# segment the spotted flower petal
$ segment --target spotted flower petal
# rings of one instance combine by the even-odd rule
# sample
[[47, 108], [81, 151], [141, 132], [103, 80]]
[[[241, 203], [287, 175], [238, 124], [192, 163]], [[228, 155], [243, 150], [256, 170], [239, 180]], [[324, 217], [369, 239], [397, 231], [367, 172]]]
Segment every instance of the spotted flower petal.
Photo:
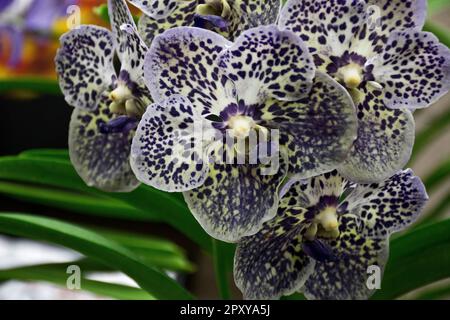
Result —
[[196, 8], [198, 4], [198, 0], [192, 0], [190, 1], [186, 0], [180, 1], [176, 1], [177, 5], [171, 13], [164, 17], [153, 18], [151, 15], [142, 15], [138, 23], [138, 30], [146, 43], [149, 47], [155, 37], [172, 28], [184, 26], [194, 26], [194, 19], [196, 15]]
[[235, 254], [234, 275], [236, 285], [242, 292], [245, 299], [277, 299], [284, 295], [289, 295], [299, 290], [314, 270], [315, 261], [302, 250], [302, 233], [306, 224], [302, 223], [306, 209], [293, 207], [280, 207], [275, 218], [265, 223], [261, 231], [255, 235], [243, 238], [239, 243]]
[[74, 107], [92, 111], [97, 108], [101, 98], [102, 93], [109, 88], [113, 81], [115, 74], [113, 65], [114, 49], [112, 34], [106, 29], [94, 26], [83, 26], [67, 33], [61, 37], [61, 46], [57, 53], [55, 60], [57, 73], [59, 77], [59, 84], [67, 102]]
[[279, 25], [293, 31], [303, 39], [307, 43], [310, 48], [311, 53], [318, 54], [322, 59], [332, 54], [337, 56], [343, 54], [348, 48], [360, 23], [364, 18], [364, 11], [365, 7], [363, 2], [359, 0], [319, 0], [315, 1], [299, 0], [289, 0], [284, 6], [280, 14]]
[[[210, 164], [209, 174], [202, 186], [184, 193], [184, 197], [192, 213], [202, 226], [212, 237], [228, 242], [236, 242], [243, 237], [254, 234], [261, 229], [262, 224], [275, 216], [278, 206], [278, 189], [287, 172], [287, 165], [284, 157], [280, 154], [278, 166], [274, 158], [268, 165], [230, 164], [219, 161], [215, 161]], [[277, 171], [271, 175], [267, 174], [267, 166], [273, 166]]]
[[172, 95], [179, 94], [189, 98], [195, 108], [200, 111], [202, 115], [219, 114], [223, 107], [231, 102], [223, 86], [219, 81], [218, 68], [214, 66], [214, 62], [222, 50], [232, 44], [224, 38], [210, 31], [187, 27], [181, 27], [172, 29], [157, 37], [146, 57], [145, 66], [145, 80], [155, 102], [159, 102]]
[[302, 290], [306, 298], [310, 299], [331, 300], [356, 300], [367, 299], [375, 291], [367, 286], [368, 276], [369, 278], [368, 268], [371, 266], [379, 267], [382, 275], [388, 256], [388, 242], [384, 239], [371, 238], [360, 233], [358, 220], [354, 215], [347, 214], [339, 217], [340, 229], [340, 234], [339, 238], [329, 243], [331, 247], [335, 250], [337, 257], [334, 261], [316, 261], [314, 271], [305, 284]]
[[203, 125], [204, 121], [196, 109], [192, 107], [190, 101], [183, 97], [174, 95], [161, 103], [149, 106], [139, 124], [133, 143], [131, 153], [131, 165], [139, 180], [158, 189], [171, 192], [188, 190], [201, 186], [207, 177], [209, 170], [208, 160], [204, 152], [207, 148], [206, 141], [204, 146], [202, 139], [206, 132]]
[[343, 205], [349, 213], [361, 218], [364, 225], [364, 234], [371, 237], [376, 237], [385, 238], [394, 232], [399, 231], [407, 227], [416, 220], [420, 212], [428, 199], [424, 186], [420, 179], [413, 174], [412, 170], [408, 169], [397, 173], [386, 181], [379, 183], [357, 185], [355, 189], [349, 194]]
[[[280, 0], [225, 0], [228, 11], [220, 13], [216, 12], [217, 15], [203, 16], [199, 14], [198, 7], [206, 5], [204, 1], [196, 0], [169, 0], [164, 11], [156, 7], [155, 10], [159, 10], [160, 14], [155, 15], [147, 10], [142, 6], [137, 5], [147, 14], [142, 16], [139, 22], [139, 32], [149, 46], [154, 37], [174, 27], [187, 26], [201, 27], [198, 22], [210, 18], [221, 21], [221, 25], [217, 26], [212, 23], [206, 23], [202, 27], [209, 29], [222, 35], [229, 40], [233, 40], [241, 34], [245, 30], [262, 25], [268, 25], [276, 22], [281, 4]], [[136, 4], [143, 1], [130, 1]], [[221, 1], [215, 1], [220, 4]], [[160, 0], [159, 3], [164, 3]]]
[[387, 107], [392, 108], [409, 108], [413, 109], [426, 107], [433, 103], [449, 91], [450, 85], [450, 50], [445, 46], [439, 43], [439, 41], [432, 33], [409, 30], [408, 31], [396, 32], [392, 34], [383, 53], [377, 56], [367, 63], [366, 68], [373, 68], [373, 76], [375, 80], [383, 86], [384, 99]]
[[320, 174], [334, 169], [345, 159], [356, 137], [356, 115], [352, 100], [344, 88], [325, 74], [318, 72], [309, 95], [300, 100], [292, 102], [281, 102], [277, 100], [268, 100], [262, 112], [262, 118], [268, 127], [280, 128], [280, 145], [286, 145], [289, 150], [289, 161], [290, 165], [289, 172], [301, 178], [305, 178]]
[[218, 61], [219, 66], [223, 75], [234, 82], [237, 90], [237, 96], [248, 105], [259, 103], [270, 97], [283, 101], [291, 101], [296, 100], [309, 92], [315, 72], [314, 64], [312, 58], [303, 42], [296, 35], [289, 31], [280, 31], [275, 25], [254, 28], [245, 32], [237, 38], [232, 46], [220, 54]]
[[[128, 119], [117, 119], [117, 116], [110, 113], [108, 106], [110, 102], [107, 98], [103, 97], [97, 109], [92, 111], [87, 111], [76, 108], [73, 112], [70, 124], [69, 135], [69, 148], [71, 161], [77, 172], [87, 185], [96, 187], [102, 190], [112, 192], [127, 192], [136, 188], [139, 184], [132, 171], [129, 162], [129, 158], [131, 142], [137, 122], [136, 120]], [[114, 130], [110, 130], [111, 120], [117, 123]]]
[[180, 0], [163, 0], [165, 1], [157, 0], [127, 0], [141, 10], [147, 15], [154, 19], [159, 19], [167, 17], [177, 7]]
[[427, 8], [427, 0], [365, 0], [367, 7], [366, 11], [367, 17], [376, 29], [376, 32], [380, 35], [388, 36], [391, 32], [401, 30], [414, 29], [421, 30], [425, 22], [427, 14], [426, 10]]
[[[116, 49], [121, 65], [121, 71], [119, 74], [119, 80], [127, 83], [129, 87], [134, 87], [133, 94], [137, 97], [145, 96], [149, 94], [144, 82], [144, 61], [145, 55], [148, 49], [144, 42], [140, 37], [137, 31], [134, 21], [125, 1], [126, 0], [109, 0], [108, 5], [109, 15], [111, 18], [111, 23], [116, 43]], [[130, 85], [130, 81], [134, 82], [134, 85]]]
[[384, 106], [382, 92], [376, 89], [368, 88], [365, 93], [356, 98], [357, 113], [358, 119], [358, 134], [353, 146], [348, 157], [339, 168], [340, 173], [348, 179], [355, 182], [362, 183], [368, 183], [376, 181], [383, 181], [405, 166], [409, 159], [411, 154], [414, 141], [415, 129], [414, 120], [410, 111], [406, 110], [391, 110]]

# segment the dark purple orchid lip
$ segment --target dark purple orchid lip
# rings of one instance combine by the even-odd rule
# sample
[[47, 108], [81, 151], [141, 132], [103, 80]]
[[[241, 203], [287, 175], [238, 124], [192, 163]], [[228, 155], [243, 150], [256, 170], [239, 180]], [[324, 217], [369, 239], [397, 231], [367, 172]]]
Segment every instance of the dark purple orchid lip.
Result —
[[205, 15], [195, 14], [194, 19], [194, 27], [196, 27], [204, 29], [217, 28], [222, 31], [226, 31], [228, 28], [230, 24], [227, 20], [219, 16], [213, 15]]
[[312, 258], [317, 261], [324, 262], [335, 261], [337, 258], [336, 254], [334, 253], [332, 249], [328, 244], [321, 240], [317, 239], [311, 241], [304, 241], [302, 244], [302, 248], [305, 253]]
[[213, 126], [217, 129], [226, 129], [226, 123], [231, 117], [239, 115], [246, 116], [254, 118], [255, 114], [256, 106], [249, 106], [245, 105], [241, 99], [239, 102], [230, 104], [221, 111], [218, 117], [220, 121], [213, 122]]
[[135, 118], [130, 117], [126, 116], [120, 116], [116, 118], [111, 120], [107, 123], [103, 122], [99, 124], [99, 129], [102, 134], [120, 133], [124, 133], [125, 134], [129, 132], [137, 127], [139, 121]]
[[373, 71], [373, 66], [365, 66], [366, 62], [367, 62], [367, 58], [354, 52], [350, 52], [346, 51], [342, 56], [331, 56], [330, 58], [332, 62], [328, 65], [326, 69], [328, 74], [336, 74], [339, 70], [339, 69], [352, 63], [359, 65], [364, 71], [364, 80], [369, 81], [373, 80], [372, 69]]

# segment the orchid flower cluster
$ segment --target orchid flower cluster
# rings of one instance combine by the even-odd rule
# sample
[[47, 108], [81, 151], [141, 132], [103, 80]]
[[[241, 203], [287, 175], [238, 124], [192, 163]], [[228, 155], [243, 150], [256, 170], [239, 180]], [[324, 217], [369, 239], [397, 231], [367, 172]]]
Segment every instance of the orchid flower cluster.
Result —
[[[182, 192], [189, 208], [202, 227], [214, 238], [237, 244], [234, 269], [235, 282], [247, 299], [273, 299], [299, 291], [311, 299], [367, 299], [374, 292], [366, 284], [368, 267], [377, 266], [382, 270], [388, 259], [389, 235], [404, 229], [415, 221], [428, 198], [421, 180], [409, 169], [403, 170], [410, 157], [414, 141], [414, 110], [430, 106], [447, 92], [450, 86], [450, 51], [431, 34], [422, 31], [426, 14], [426, 0], [290, 0], [282, 7], [279, 0], [174, 0], [128, 1], [144, 12], [136, 27], [125, 0], [108, 0], [112, 31], [95, 26], [83, 26], [64, 35], [56, 59], [60, 85], [67, 101], [74, 109], [69, 132], [70, 156], [75, 169], [88, 185], [112, 192], [128, 192], [142, 183], [167, 192]], [[374, 5], [380, 16], [372, 20]], [[120, 68], [113, 63], [115, 55], [120, 59]]]

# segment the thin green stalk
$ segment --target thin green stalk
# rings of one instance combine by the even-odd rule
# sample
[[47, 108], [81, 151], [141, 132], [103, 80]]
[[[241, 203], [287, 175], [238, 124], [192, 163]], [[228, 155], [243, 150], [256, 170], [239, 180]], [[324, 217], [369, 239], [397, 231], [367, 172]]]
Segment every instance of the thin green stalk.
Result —
[[223, 256], [222, 246], [222, 242], [219, 241], [212, 238], [213, 260], [214, 266], [217, 286], [221, 297], [224, 301], [230, 299], [230, 293], [228, 283], [228, 269], [225, 260]]
[[427, 189], [427, 192], [430, 193], [436, 189], [441, 183], [447, 179], [450, 174], [450, 159], [448, 159], [438, 166], [430, 175], [423, 179], [423, 181]]

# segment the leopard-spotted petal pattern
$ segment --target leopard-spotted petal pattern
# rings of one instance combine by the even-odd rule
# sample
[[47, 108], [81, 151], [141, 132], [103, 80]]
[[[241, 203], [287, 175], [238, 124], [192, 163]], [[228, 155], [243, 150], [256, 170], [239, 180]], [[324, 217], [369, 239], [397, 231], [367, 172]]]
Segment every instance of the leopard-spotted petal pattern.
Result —
[[[226, 27], [217, 27], [212, 24], [208, 24], [203, 27], [220, 34], [226, 38], [232, 41], [236, 38], [243, 32], [251, 28], [263, 25], [268, 25], [276, 22], [281, 4], [281, 0], [225, 0], [229, 7], [229, 12], [226, 18], [219, 16], [211, 16], [222, 20]], [[151, 14], [143, 15], [139, 21], [138, 28], [145, 41], [149, 47], [154, 37], [174, 27], [187, 26], [191, 27], [195, 26], [199, 26], [197, 20], [202, 17], [197, 13], [197, 6], [206, 4], [204, 0], [169, 0], [168, 9], [162, 15], [156, 16]], [[172, 9], [172, 3], [176, 3]]]
[[70, 158], [73, 165], [77, 172], [87, 185], [109, 192], [128, 192], [133, 190], [139, 185], [139, 181], [135, 177], [131, 169], [129, 161], [131, 142], [134, 134], [134, 130], [137, 124], [137, 120], [129, 119], [115, 128], [120, 130], [109, 131], [106, 129], [109, 123], [113, 120], [117, 121], [118, 117], [110, 112], [108, 106], [110, 102], [106, 97], [102, 96], [101, 101], [98, 108], [92, 111], [87, 111], [77, 108], [73, 111], [70, 123], [69, 134], [69, 146]]
[[415, 130], [415, 125], [413, 117], [410, 111], [406, 110], [393, 110], [386, 107], [383, 101], [383, 92], [377, 89], [369, 88], [364, 93], [361, 90], [358, 97], [355, 97], [357, 110], [358, 122], [358, 135], [350, 152], [348, 157], [339, 168], [340, 173], [349, 180], [360, 183], [368, 183], [382, 181], [388, 178], [404, 167], [409, 160], [414, 142]]
[[174, 11], [177, 7], [179, 2], [185, 1], [183, 0], [127, 0], [132, 4], [138, 8], [144, 13], [154, 19], [161, 19], [166, 17]]
[[388, 242], [384, 239], [371, 238], [360, 233], [360, 228], [358, 220], [354, 215], [346, 214], [339, 217], [339, 224], [340, 236], [335, 240], [327, 242], [337, 255], [337, 259], [330, 261], [316, 261], [314, 271], [310, 277], [308, 278], [302, 291], [307, 299], [334, 300], [359, 300], [368, 299], [374, 291], [374, 289], [369, 289], [367, 285], [369, 266], [378, 266], [382, 272], [388, 258]]
[[356, 137], [357, 123], [354, 105], [351, 98], [343, 87], [324, 73], [318, 72], [315, 77], [313, 86], [308, 96], [293, 102], [283, 102], [276, 100], [268, 100], [261, 113], [264, 125], [280, 129], [280, 145], [286, 145], [289, 151], [289, 173], [300, 178], [307, 178], [335, 169], [346, 157]]
[[297, 207], [280, 207], [275, 218], [265, 223], [261, 231], [255, 235], [243, 238], [239, 243], [236, 250], [234, 264], [234, 277], [236, 285], [241, 291], [245, 299], [277, 299], [284, 295], [289, 295], [299, 290], [314, 270], [315, 261], [302, 250], [302, 233], [308, 224], [304, 224], [306, 209]]
[[426, 107], [435, 102], [441, 97], [448, 92], [450, 85], [450, 50], [445, 46], [431, 33], [412, 30], [396, 32], [391, 35], [383, 53], [375, 57], [367, 63], [366, 68], [373, 69], [373, 76], [376, 81], [383, 86], [383, 90], [385, 97], [385, 103], [388, 108], [408, 108], [413, 109]]
[[218, 115], [226, 105], [234, 102], [229, 96], [219, 80], [219, 69], [214, 63], [220, 52], [232, 44], [224, 38], [210, 31], [188, 27], [180, 27], [169, 30], [156, 38], [145, 59], [145, 80], [155, 102], [159, 102], [172, 95], [179, 94], [188, 98], [196, 109], [201, 111], [202, 115], [214, 114]]
[[303, 42], [296, 35], [289, 31], [281, 31], [274, 25], [254, 28], [246, 31], [237, 38], [231, 47], [221, 53], [218, 59], [218, 63], [223, 75], [234, 82], [237, 90], [237, 96], [249, 106], [264, 101], [269, 97], [275, 98], [280, 101], [291, 101], [296, 100], [308, 93], [311, 87], [315, 72], [314, 64], [312, 58]]
[[138, 30], [144, 41], [149, 47], [155, 37], [170, 29], [185, 26], [194, 26], [194, 19], [196, 15], [196, 8], [198, 4], [198, 0], [185, 0], [181, 1], [176, 1], [179, 3], [172, 12], [165, 17], [156, 18], [156, 19], [148, 15], [142, 15], [138, 23]]
[[318, 66], [324, 64], [323, 58], [329, 62], [330, 55], [340, 56], [348, 49], [354, 36], [365, 16], [365, 4], [360, 0], [318, 0], [314, 1], [300, 0], [289, 0], [282, 9], [279, 18], [278, 25], [293, 31], [305, 41], [314, 55]]
[[246, 0], [244, 1], [232, 1], [234, 6], [239, 6], [241, 14], [240, 15], [240, 21], [237, 27], [232, 36], [232, 40], [233, 39], [238, 36], [244, 31], [254, 27], [268, 25], [272, 24], [276, 22], [282, 5], [282, 1], [278, 0]]
[[138, 179], [144, 183], [164, 191], [177, 192], [189, 190], [201, 186], [206, 179], [209, 171], [208, 160], [204, 152], [207, 148], [203, 143], [202, 138], [207, 132], [202, 124], [205, 122], [197, 110], [193, 107], [188, 99], [181, 96], [174, 95], [161, 103], [149, 106], [140, 122], [134, 138], [131, 150], [131, 165]]
[[395, 31], [411, 29], [421, 30], [424, 25], [427, 13], [427, 0], [364, 0], [367, 4], [367, 8], [366, 12], [372, 20], [373, 26], [377, 28], [377, 33], [380, 37], [382, 35], [387, 38], [391, 32]]
[[96, 110], [100, 101], [103, 92], [109, 89], [115, 77], [115, 73], [113, 65], [114, 49], [114, 42], [111, 32], [104, 28], [93, 26], [84, 26], [72, 30], [61, 37], [61, 45], [57, 53], [55, 60], [56, 68], [59, 78], [59, 84], [62, 91], [68, 104], [74, 107], [92, 111]]
[[407, 227], [415, 221], [423, 208], [428, 198], [424, 185], [418, 177], [414, 176], [412, 170], [408, 169], [399, 172], [385, 181], [380, 183], [357, 185], [348, 196], [342, 206], [344, 206], [348, 212], [356, 216], [360, 217], [364, 225], [364, 234], [371, 237], [386, 238], [391, 234]]
[[126, 70], [128, 74], [124, 77], [124, 73], [119, 73], [119, 79], [127, 82], [130, 80], [136, 83], [138, 87], [133, 91], [137, 92], [136, 96], [141, 96], [148, 95], [147, 89], [145, 85], [143, 76], [145, 55], [148, 50], [146, 45], [139, 35], [133, 19], [125, 1], [126, 0], [109, 0], [108, 5], [109, 15], [111, 18], [112, 23], [111, 23], [116, 43], [116, 49], [121, 65], [121, 70]]
[[[278, 206], [278, 189], [287, 172], [287, 164], [282, 153], [278, 161], [274, 159], [268, 165], [260, 164], [255, 165], [245, 164], [229, 164], [222, 161], [214, 161], [210, 163], [210, 173], [201, 187], [182, 193], [192, 213], [206, 232], [216, 239], [228, 242], [238, 242], [242, 237], [254, 234], [260, 230], [263, 223], [273, 218], [276, 214]], [[268, 174], [267, 170], [271, 165], [276, 171]]]

